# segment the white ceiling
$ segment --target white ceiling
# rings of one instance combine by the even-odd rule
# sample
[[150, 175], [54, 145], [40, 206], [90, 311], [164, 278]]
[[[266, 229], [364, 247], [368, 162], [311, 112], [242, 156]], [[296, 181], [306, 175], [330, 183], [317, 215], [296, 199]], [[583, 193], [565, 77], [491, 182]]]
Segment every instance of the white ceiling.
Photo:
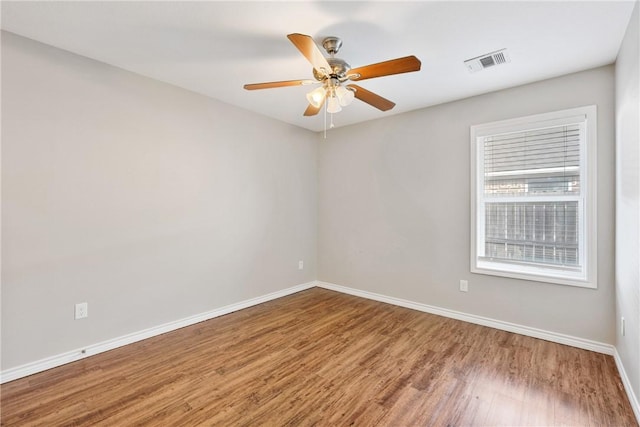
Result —
[[[344, 44], [338, 56], [356, 67], [408, 55], [416, 55], [422, 62], [422, 71], [362, 81], [359, 85], [397, 103], [393, 110], [383, 113], [357, 100], [334, 117], [335, 126], [347, 125], [608, 64], [614, 62], [634, 5], [631, 1], [606, 1], [524, 2], [520, 1], [328, 2], [149, 2], [20, 2], [2, 1], [2, 29], [184, 88], [285, 122], [316, 131], [323, 129], [323, 115], [303, 118], [309, 86], [246, 91], [242, 84], [269, 81], [311, 78], [311, 66], [285, 36], [289, 33], [309, 34], [319, 42], [327, 35], [341, 36]], [[512, 63], [471, 74], [466, 70], [463, 60], [507, 47]]]

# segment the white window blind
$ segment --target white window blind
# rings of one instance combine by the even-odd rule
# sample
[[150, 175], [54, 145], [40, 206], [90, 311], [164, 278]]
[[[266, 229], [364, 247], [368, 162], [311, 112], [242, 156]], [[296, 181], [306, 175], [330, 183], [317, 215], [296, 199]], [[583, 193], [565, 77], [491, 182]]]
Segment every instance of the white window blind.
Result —
[[579, 227], [580, 163], [580, 124], [563, 126], [483, 137], [484, 151], [485, 247], [484, 257], [506, 261], [543, 263], [555, 267], [572, 269], [579, 265]]
[[472, 265], [477, 270], [487, 269], [493, 272], [503, 272], [583, 281], [587, 281], [588, 244], [595, 244], [595, 236], [591, 237], [586, 233], [587, 215], [587, 140], [586, 115], [572, 116], [559, 119], [538, 121], [535, 117], [513, 126], [509, 123], [476, 128], [473, 137], [476, 172], [474, 179], [475, 196], [473, 202], [475, 211], [474, 226], [475, 247], [472, 251]]

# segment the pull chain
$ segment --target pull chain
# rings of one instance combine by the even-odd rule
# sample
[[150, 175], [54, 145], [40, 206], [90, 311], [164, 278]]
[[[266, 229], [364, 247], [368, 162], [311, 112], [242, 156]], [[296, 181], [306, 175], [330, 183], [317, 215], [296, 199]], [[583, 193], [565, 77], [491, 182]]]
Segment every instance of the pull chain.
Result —
[[324, 108], [324, 139], [326, 139], [327, 123], [327, 103], [325, 99]]

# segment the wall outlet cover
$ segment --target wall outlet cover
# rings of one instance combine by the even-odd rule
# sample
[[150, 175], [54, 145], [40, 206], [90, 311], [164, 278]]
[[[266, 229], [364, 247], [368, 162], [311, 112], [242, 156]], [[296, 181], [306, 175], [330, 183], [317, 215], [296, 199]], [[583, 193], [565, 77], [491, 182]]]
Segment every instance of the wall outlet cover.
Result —
[[79, 303], [75, 305], [75, 320], [80, 319], [88, 317], [88, 303], [86, 302], [82, 302], [84, 303]]

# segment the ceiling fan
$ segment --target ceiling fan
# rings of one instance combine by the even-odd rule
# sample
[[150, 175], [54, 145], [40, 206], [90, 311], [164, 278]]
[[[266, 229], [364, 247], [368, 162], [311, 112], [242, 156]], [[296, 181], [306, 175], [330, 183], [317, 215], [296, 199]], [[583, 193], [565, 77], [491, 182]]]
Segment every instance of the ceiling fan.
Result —
[[341, 111], [341, 107], [350, 104], [352, 100], [356, 98], [382, 111], [387, 111], [394, 107], [395, 103], [357, 85], [349, 82], [362, 80], [396, 74], [419, 71], [421, 66], [420, 60], [414, 56], [409, 56], [355, 68], [351, 68], [347, 62], [339, 58], [335, 57], [342, 45], [342, 40], [337, 37], [326, 37], [321, 44], [328, 54], [328, 59], [324, 56], [311, 36], [295, 33], [287, 35], [289, 39], [313, 66], [313, 75], [316, 80], [293, 80], [248, 84], [244, 85], [245, 89], [252, 90], [315, 84], [320, 82], [321, 86], [308, 93], [307, 98], [309, 105], [305, 111], [303, 116], [315, 116], [327, 101], [327, 112], [334, 113]]

